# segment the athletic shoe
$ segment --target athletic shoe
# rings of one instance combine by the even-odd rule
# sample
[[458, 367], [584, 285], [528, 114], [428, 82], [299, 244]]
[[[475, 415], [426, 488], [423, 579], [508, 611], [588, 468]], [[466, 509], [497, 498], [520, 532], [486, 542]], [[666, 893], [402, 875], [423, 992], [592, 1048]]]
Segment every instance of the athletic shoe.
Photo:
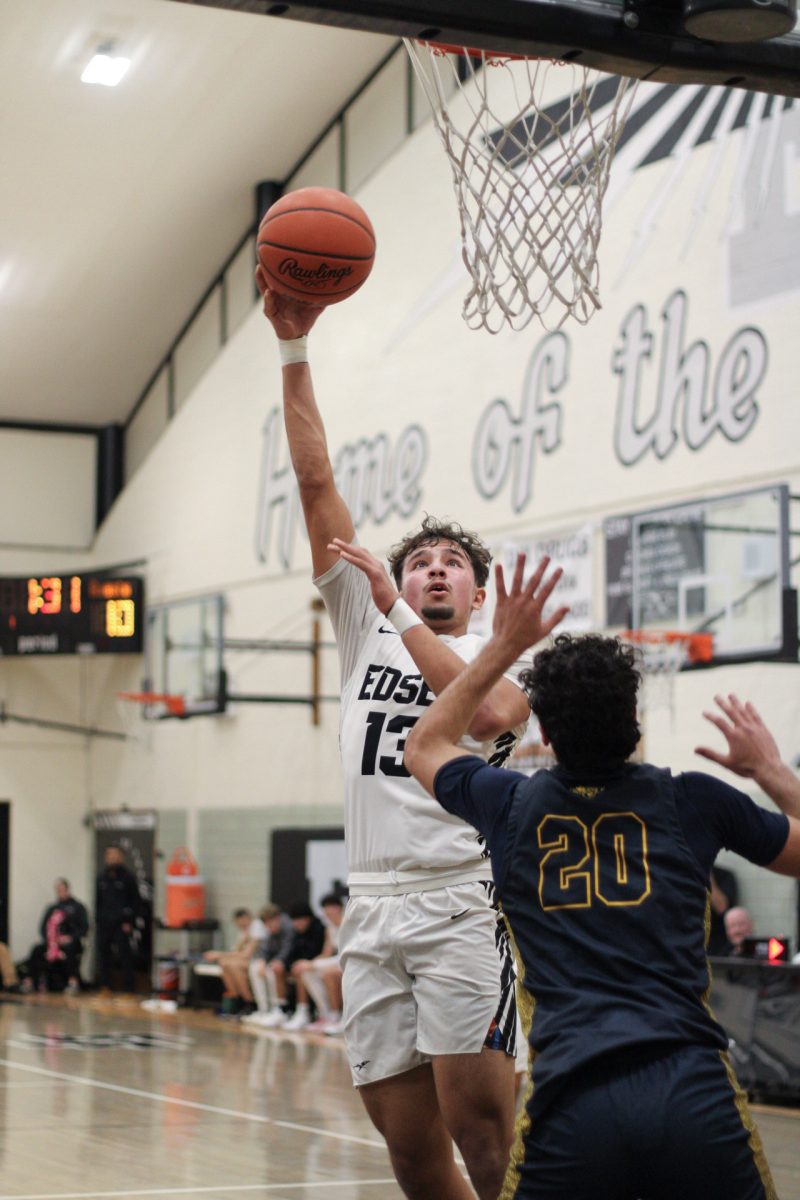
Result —
[[308, 1011], [298, 1007], [292, 1017], [287, 1020], [283, 1027], [287, 1031], [294, 1032], [304, 1030], [310, 1025], [311, 1021]]
[[257, 1024], [261, 1023], [262, 1019], [270, 1015], [266, 1012], [262, 1012], [257, 1009], [243, 1014], [239, 1018], [242, 1023], [249, 1024]]
[[257, 1009], [246, 1013], [240, 1014], [239, 1018], [240, 1022], [245, 1023], [252, 1023], [254, 1018], [260, 1015]]
[[313, 1032], [315, 1033], [324, 1032], [331, 1023], [331, 1017], [320, 1017], [306, 1026], [306, 1032]]
[[266, 1013], [252, 1014], [251, 1023], [258, 1027], [269, 1028], [279, 1028], [285, 1026], [288, 1018], [287, 1014], [281, 1009], [276, 1009]]
[[324, 1031], [325, 1035], [333, 1037], [342, 1035], [344, 1031], [344, 1022], [340, 1020], [338, 1021], [331, 1021], [330, 1023]]

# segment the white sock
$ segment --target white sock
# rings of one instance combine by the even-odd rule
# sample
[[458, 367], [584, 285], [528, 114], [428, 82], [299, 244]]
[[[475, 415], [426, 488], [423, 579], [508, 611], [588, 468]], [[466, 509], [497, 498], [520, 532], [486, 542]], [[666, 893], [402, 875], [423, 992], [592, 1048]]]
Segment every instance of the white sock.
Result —
[[267, 966], [265, 975], [266, 985], [269, 995], [269, 1007], [272, 1011], [285, 1009], [285, 1001], [279, 997], [276, 977], [273, 971]]
[[320, 1017], [327, 1018], [331, 1016], [331, 1011], [326, 988], [322, 979], [315, 970], [309, 969], [304, 974], [304, 984], [316, 1006]]
[[250, 964], [248, 973], [254, 997], [256, 1001], [258, 1011], [264, 1013], [268, 1011], [270, 1007], [267, 982], [265, 976], [256, 969], [258, 964], [255, 962]]

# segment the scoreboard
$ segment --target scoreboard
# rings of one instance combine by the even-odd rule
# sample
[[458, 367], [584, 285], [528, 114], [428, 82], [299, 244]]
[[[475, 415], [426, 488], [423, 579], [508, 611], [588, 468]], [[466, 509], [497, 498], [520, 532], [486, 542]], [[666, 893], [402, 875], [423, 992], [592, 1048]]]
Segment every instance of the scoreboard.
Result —
[[142, 577], [70, 574], [19, 578], [0, 577], [0, 655], [24, 655], [138, 653], [142, 652], [142, 631], [144, 611], [144, 591]]

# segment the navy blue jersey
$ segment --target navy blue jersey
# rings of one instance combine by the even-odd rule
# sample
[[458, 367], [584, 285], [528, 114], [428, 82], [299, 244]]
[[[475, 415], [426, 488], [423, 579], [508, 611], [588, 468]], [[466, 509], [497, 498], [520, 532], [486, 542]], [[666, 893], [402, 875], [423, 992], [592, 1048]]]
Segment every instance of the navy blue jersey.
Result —
[[725, 1048], [728, 1040], [704, 1003], [709, 981], [705, 944], [710, 864], [723, 844], [758, 863], [769, 863], [781, 852], [788, 834], [787, 818], [761, 809], [742, 793], [700, 773], [676, 777], [650, 765], [630, 764], [592, 786], [557, 768], [528, 777], [487, 767], [481, 760], [465, 756], [443, 766], [435, 779], [436, 796], [446, 809], [471, 822], [486, 837], [500, 898], [524, 965], [524, 985], [535, 1003], [530, 1039], [534, 1053], [532, 1115], [544, 1108], [566, 1078], [598, 1057], [628, 1048], [693, 1043]]

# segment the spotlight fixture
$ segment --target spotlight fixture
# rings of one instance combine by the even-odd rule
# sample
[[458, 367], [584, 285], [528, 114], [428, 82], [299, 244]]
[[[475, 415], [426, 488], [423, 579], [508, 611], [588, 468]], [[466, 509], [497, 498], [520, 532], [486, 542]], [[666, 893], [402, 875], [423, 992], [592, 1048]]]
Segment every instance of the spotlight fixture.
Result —
[[115, 46], [113, 42], [106, 42], [97, 46], [93, 56], [85, 68], [81, 76], [83, 82], [91, 84], [98, 84], [110, 87], [117, 86], [126, 73], [130, 65], [130, 58], [114, 55]]
[[683, 24], [688, 33], [704, 40], [726, 43], [761, 41], [782, 36], [792, 31], [797, 23], [797, 0], [683, 0]]

